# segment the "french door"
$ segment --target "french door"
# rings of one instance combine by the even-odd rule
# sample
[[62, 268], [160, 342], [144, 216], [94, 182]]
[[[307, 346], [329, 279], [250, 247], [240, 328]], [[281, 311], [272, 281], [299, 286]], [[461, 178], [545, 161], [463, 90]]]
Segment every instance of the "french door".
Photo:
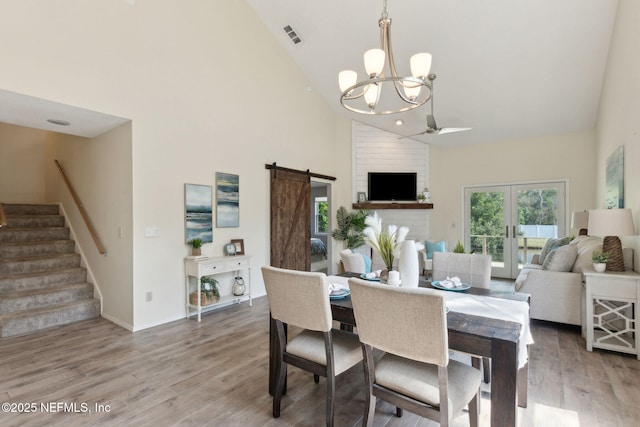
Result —
[[542, 183], [520, 184], [479, 187], [467, 187], [464, 191], [464, 238], [467, 251], [492, 255], [492, 277], [515, 278], [524, 264], [530, 261], [533, 255], [540, 252], [547, 239], [565, 235], [566, 231], [566, 199], [565, 182], [546, 182]]

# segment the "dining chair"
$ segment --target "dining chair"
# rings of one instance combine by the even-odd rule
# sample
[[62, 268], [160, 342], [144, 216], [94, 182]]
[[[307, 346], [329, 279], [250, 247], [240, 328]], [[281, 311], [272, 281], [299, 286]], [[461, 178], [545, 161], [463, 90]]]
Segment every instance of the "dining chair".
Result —
[[[458, 276], [463, 283], [468, 283], [473, 287], [490, 289], [491, 273], [491, 255], [433, 252], [432, 280], [443, 280], [449, 277]], [[482, 367], [484, 376], [484, 382], [489, 384], [491, 376], [490, 363], [490, 358], [472, 356], [472, 363], [475, 365], [482, 363]]]
[[[363, 356], [358, 338], [355, 334], [332, 328], [332, 316], [329, 295], [329, 285], [325, 273], [295, 271], [266, 266], [262, 266], [262, 272], [271, 314], [275, 324], [278, 344], [278, 363], [276, 371], [276, 386], [273, 395], [273, 417], [278, 419], [287, 373], [287, 365], [292, 365], [314, 374], [314, 381], [318, 382], [320, 376], [327, 377], [326, 426], [333, 426], [335, 394], [335, 377], [362, 361]], [[285, 331], [286, 325], [292, 325], [303, 329], [300, 333], [289, 339]]]
[[[365, 380], [367, 392], [363, 426], [372, 426], [377, 397], [396, 406], [396, 415], [401, 416], [404, 409], [438, 422], [445, 427], [468, 405], [470, 425], [474, 427], [478, 426], [479, 397], [481, 374], [478, 369], [449, 358], [447, 320], [443, 295], [431, 289], [394, 287], [357, 279], [349, 279], [353, 309], [364, 356]], [[380, 357], [373, 355], [374, 348], [386, 352]]]
[[351, 249], [345, 249], [340, 252], [341, 259], [345, 272], [360, 273], [368, 273], [363, 255], [361, 253], [352, 251]]

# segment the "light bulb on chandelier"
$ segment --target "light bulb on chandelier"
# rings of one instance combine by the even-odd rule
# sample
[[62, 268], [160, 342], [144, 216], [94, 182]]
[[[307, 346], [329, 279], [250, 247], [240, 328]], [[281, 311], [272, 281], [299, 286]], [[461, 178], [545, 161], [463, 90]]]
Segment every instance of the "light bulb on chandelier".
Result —
[[[338, 76], [339, 86], [342, 92], [340, 100], [344, 108], [357, 113], [380, 115], [404, 112], [418, 107], [426, 103], [431, 97], [431, 86], [428, 77], [431, 66], [432, 58], [429, 53], [417, 53], [410, 58], [411, 76], [398, 76], [394, 61], [390, 33], [391, 20], [387, 12], [387, 1], [384, 0], [382, 16], [379, 21], [381, 48], [371, 49], [364, 53], [364, 64], [368, 79], [358, 82], [357, 72], [352, 70], [341, 71]], [[386, 103], [379, 102], [384, 87], [392, 86], [397, 96], [394, 100], [388, 99]], [[385, 66], [388, 61], [389, 77], [384, 76]]]

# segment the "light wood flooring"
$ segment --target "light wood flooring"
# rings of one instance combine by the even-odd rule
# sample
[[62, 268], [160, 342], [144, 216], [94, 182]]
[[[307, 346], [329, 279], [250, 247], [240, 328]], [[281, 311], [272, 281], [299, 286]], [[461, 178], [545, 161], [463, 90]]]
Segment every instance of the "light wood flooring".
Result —
[[[186, 319], [133, 334], [101, 318], [28, 335], [0, 340], [0, 401], [16, 404], [36, 404], [36, 413], [19, 414], [0, 412], [0, 426], [64, 425], [69, 426], [117, 425], [164, 426], [173, 425], [196, 426], [324, 426], [325, 384], [323, 378], [317, 386], [310, 375], [294, 368], [289, 371], [289, 390], [283, 401], [281, 418], [271, 418], [271, 399], [267, 392], [268, 310], [265, 297], [256, 299], [252, 308], [245, 303], [204, 315], [201, 323]], [[640, 362], [632, 356], [603, 351], [587, 352], [578, 330], [540, 322], [531, 322], [536, 343], [531, 347], [529, 398], [528, 409], [518, 408], [519, 425], [524, 426], [638, 426], [640, 422]], [[357, 366], [338, 378], [335, 426], [356, 426], [361, 424], [364, 401], [362, 372]], [[428, 426], [437, 425], [406, 412], [402, 418], [396, 418], [389, 404], [379, 402], [375, 416], [374, 426]], [[481, 426], [489, 426], [490, 397], [485, 387], [481, 404]], [[88, 408], [88, 413], [52, 412], [59, 406], [76, 402], [78, 412]], [[455, 420], [456, 427], [468, 425], [468, 417], [464, 414]], [[41, 404], [49, 404], [49, 412], [42, 412]], [[96, 405], [103, 405], [104, 412], [96, 412]]]

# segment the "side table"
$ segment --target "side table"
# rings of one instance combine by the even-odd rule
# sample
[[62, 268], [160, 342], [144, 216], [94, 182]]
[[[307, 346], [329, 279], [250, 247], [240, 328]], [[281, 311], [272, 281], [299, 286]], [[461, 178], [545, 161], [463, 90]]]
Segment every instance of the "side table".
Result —
[[585, 308], [583, 324], [586, 334], [586, 346], [588, 351], [592, 351], [593, 347], [638, 355], [636, 356], [640, 361], [640, 355], [638, 342], [640, 331], [638, 319], [638, 303], [640, 299], [640, 274], [631, 271], [619, 272], [606, 272], [600, 273], [591, 271], [584, 273], [585, 279]]

